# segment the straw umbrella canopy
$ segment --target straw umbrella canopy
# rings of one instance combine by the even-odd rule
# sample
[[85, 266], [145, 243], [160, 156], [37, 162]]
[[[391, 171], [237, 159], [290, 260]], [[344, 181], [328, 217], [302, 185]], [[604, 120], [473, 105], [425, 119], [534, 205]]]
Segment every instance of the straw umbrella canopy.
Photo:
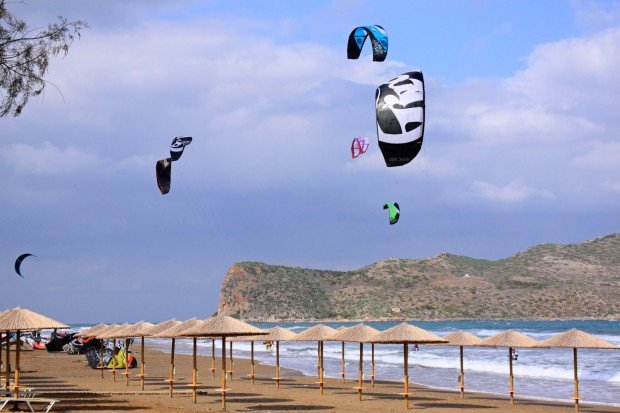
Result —
[[292, 341], [317, 341], [318, 353], [318, 374], [319, 378], [318, 383], [320, 387], [320, 394], [323, 394], [324, 384], [324, 376], [323, 353], [323, 342], [338, 330], [322, 324], [318, 324], [303, 331], [296, 336]]
[[577, 348], [590, 349], [619, 349], [612, 343], [577, 329], [570, 330], [553, 336], [539, 343], [539, 347], [562, 348], [573, 348], [574, 378], [574, 396], [575, 410], [579, 411], [579, 389], [577, 355]]
[[506, 347], [510, 350], [508, 351], [509, 367], [509, 391], [511, 404], [514, 404], [514, 386], [513, 363], [513, 349], [518, 348], [529, 348], [540, 347], [539, 342], [524, 334], [513, 330], [509, 330], [498, 333], [483, 340], [479, 344], [479, 346], [486, 347]]
[[446, 343], [448, 341], [428, 331], [407, 323], [402, 323], [391, 328], [381, 332], [370, 338], [367, 342], [384, 343], [403, 344], [404, 350], [404, 391], [403, 395], [405, 400], [405, 407], [409, 408], [409, 387], [408, 344], [431, 344]]
[[222, 388], [215, 390], [221, 393], [222, 407], [225, 411], [226, 407], [226, 392], [230, 390], [226, 388], [226, 337], [261, 335], [266, 335], [266, 332], [249, 324], [231, 317], [222, 315], [218, 315], [210, 318], [202, 322], [197, 326], [182, 333], [181, 336], [194, 337], [221, 337], [222, 341], [222, 373], [221, 380]]
[[[22, 331], [34, 331], [44, 329], [64, 329], [69, 328], [69, 326], [51, 318], [29, 310], [16, 307], [0, 314], [0, 331], [6, 331], [8, 337], [8, 332], [12, 331], [16, 332], [16, 341], [15, 370], [13, 390], [15, 398], [19, 396], [20, 356], [20, 335]], [[6, 383], [8, 385], [10, 377], [10, 369], [7, 369]], [[9, 358], [9, 348], [7, 339], [7, 362]]]
[[327, 341], [357, 342], [359, 343], [360, 347], [359, 358], [358, 381], [358, 386], [353, 388], [358, 392], [359, 400], [362, 400], [363, 384], [363, 345], [379, 333], [379, 331], [362, 323], [346, 329], [337, 331], [332, 335], [328, 337]]
[[[169, 379], [167, 380], [169, 384], [170, 398], [173, 394], [174, 376], [174, 371], [175, 367], [174, 363], [175, 343], [176, 338], [181, 338], [181, 334], [185, 331], [195, 327], [204, 321], [192, 318], [184, 322], [180, 322], [176, 325], [169, 328], [157, 334], [152, 335], [153, 338], [171, 338], [171, 355], [169, 375]], [[193, 398], [195, 404], [196, 402], [196, 393], [198, 385], [197, 382], [197, 358], [196, 354], [197, 344], [197, 338], [193, 336], [193, 363], [192, 384], [188, 386], [193, 388]]]
[[129, 385], [129, 346], [129, 338], [141, 337], [141, 374], [137, 375], [141, 378], [141, 389], [144, 390], [144, 341], [144, 337], [147, 333], [148, 330], [154, 326], [151, 322], [141, 321], [134, 324], [132, 324], [116, 332], [117, 337], [125, 338], [125, 344], [126, 348], [125, 355], [125, 368], [126, 384]]
[[80, 337], [93, 337], [106, 327], [108, 327], [108, 325], [102, 323], [97, 325], [83, 330], [74, 335]]
[[279, 390], [281, 377], [280, 376], [280, 341], [291, 341], [296, 338], [297, 334], [287, 329], [283, 328], [278, 326], [265, 330], [270, 334], [266, 339], [272, 343], [275, 342], [276, 348], [276, 356], [275, 377], [273, 378], [276, 382], [276, 388], [278, 388]]
[[141, 341], [141, 357], [140, 361], [141, 365], [140, 374], [137, 376], [140, 377], [141, 383], [141, 390], [144, 390], [145, 366], [145, 336], [148, 335], [150, 329], [154, 327], [154, 324], [146, 321], [141, 321], [126, 329], [128, 330], [124, 332], [130, 337], [140, 337]]
[[[126, 385], [129, 386], [129, 373], [128, 369], [129, 359], [128, 355], [129, 351], [129, 337], [128, 333], [131, 329], [135, 327], [137, 323], [135, 324], [126, 323], [121, 325], [117, 328], [113, 330], [109, 330], [107, 333], [103, 333], [103, 336], [114, 339], [125, 339], [124, 360], [125, 368], [125, 372], [121, 374], [125, 376]], [[113, 371], [115, 372], [115, 368]]]
[[109, 340], [113, 340], [112, 355], [112, 371], [113, 381], [116, 382], [116, 367], [117, 363], [116, 358], [116, 341], [120, 338], [124, 338], [124, 336], [117, 334], [132, 324], [129, 323], [124, 323], [124, 324], [112, 326], [112, 327], [101, 332], [95, 337], [99, 339]]
[[482, 339], [468, 332], [463, 331], [459, 331], [454, 333], [449, 334], [444, 337], [449, 342], [445, 345], [452, 346], [459, 346], [460, 365], [460, 369], [459, 382], [460, 388], [461, 398], [464, 399], [464, 387], [465, 389], [464, 380], [464, 346], [478, 346], [482, 341]]
[[100, 370], [102, 380], [104, 377], [104, 370], [106, 367], [104, 364], [104, 345], [103, 340], [97, 337], [99, 335], [116, 328], [119, 324], [113, 324], [109, 325], [105, 324], [99, 324], [99, 325], [89, 328], [78, 333], [77, 336], [86, 337], [92, 337], [100, 340], [100, 344], [99, 365], [98, 367]]

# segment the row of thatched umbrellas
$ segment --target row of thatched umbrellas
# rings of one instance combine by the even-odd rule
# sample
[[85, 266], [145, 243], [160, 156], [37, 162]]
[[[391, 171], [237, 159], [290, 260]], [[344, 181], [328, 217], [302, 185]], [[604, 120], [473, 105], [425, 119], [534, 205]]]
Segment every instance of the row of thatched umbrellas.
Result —
[[[579, 397], [577, 371], [577, 348], [616, 348], [613, 344], [600, 339], [578, 330], [572, 330], [541, 342], [515, 331], [507, 331], [499, 333], [484, 340], [466, 332], [453, 333], [443, 338], [409, 324], [403, 323], [382, 332], [362, 324], [348, 328], [335, 329], [319, 324], [297, 334], [280, 327], [276, 327], [257, 334], [254, 327], [227, 317], [219, 316], [209, 320], [220, 320], [221, 327], [218, 332], [222, 338], [222, 388], [222, 403], [225, 408], [226, 378], [226, 372], [232, 377], [232, 342], [237, 341], [251, 342], [250, 378], [254, 383], [254, 341], [269, 341], [276, 344], [276, 368], [274, 380], [279, 389], [280, 379], [279, 347], [280, 341], [317, 341], [317, 371], [319, 388], [322, 395], [325, 382], [323, 356], [324, 341], [341, 341], [343, 345], [341, 374], [344, 382], [344, 342], [356, 342], [360, 344], [360, 358], [358, 374], [358, 384], [355, 388], [361, 401], [363, 389], [363, 345], [368, 342], [372, 347], [372, 361], [371, 380], [374, 387], [374, 343], [403, 344], [404, 368], [404, 398], [407, 408], [410, 395], [409, 386], [408, 345], [413, 344], [439, 344], [460, 346], [460, 371], [459, 378], [461, 397], [464, 397], [465, 384], [463, 348], [467, 346], [492, 347], [507, 347], [509, 359], [509, 391], [511, 402], [514, 403], [514, 382], [512, 353], [514, 348], [530, 348], [563, 347], [574, 349], [574, 393], [575, 407], [579, 408]], [[172, 320], [156, 325], [148, 336], [172, 339], [169, 383], [171, 396], [174, 382], [174, 338], [192, 337], [194, 341], [194, 370], [192, 383], [194, 399], [196, 401], [196, 338], [200, 336], [206, 337], [214, 334], [207, 328], [200, 328], [206, 321], [192, 319], [182, 323]], [[131, 334], [131, 329], [128, 331], [120, 329], [116, 333], [96, 335], [100, 338], [111, 338]], [[231, 370], [226, 370], [226, 344], [228, 340], [230, 347]], [[212, 370], [214, 374], [214, 343], [212, 343]], [[229, 325], [232, 319], [239, 324], [236, 330]], [[92, 331], [86, 330], [82, 335], [93, 335]], [[143, 367], [140, 375], [143, 381], [144, 374]]]
[[[381, 332], [362, 324], [338, 330], [319, 324], [297, 334], [280, 327], [264, 330], [227, 316], [218, 316], [205, 320], [190, 319], [184, 322], [170, 320], [154, 325], [144, 321], [133, 324], [109, 325], [101, 324], [81, 332], [81, 336], [115, 340], [124, 338], [126, 350], [131, 338], [141, 338], [141, 366], [139, 376], [143, 390], [145, 376], [144, 337], [171, 338], [171, 355], [168, 381], [171, 397], [173, 393], [175, 340], [179, 338], [193, 338], [193, 368], [192, 381], [193, 399], [196, 403], [197, 387], [197, 337], [212, 338], [212, 359], [211, 370], [215, 378], [215, 338], [222, 338], [222, 349], [221, 388], [215, 390], [221, 393], [222, 408], [226, 409], [226, 393], [230, 391], [226, 386], [227, 373], [232, 374], [232, 370], [226, 371], [226, 341], [230, 343], [230, 357], [232, 365], [232, 342], [237, 341], [251, 341], [251, 364], [249, 377], [254, 383], [254, 341], [270, 341], [276, 345], [276, 367], [274, 379], [278, 388], [280, 384], [279, 341], [317, 341], [317, 367], [319, 390], [323, 394], [324, 382], [323, 345], [325, 341], [339, 341], [343, 342], [342, 375], [344, 382], [344, 342], [356, 342], [360, 344], [360, 357], [358, 375], [358, 384], [355, 388], [361, 401], [363, 389], [363, 345], [367, 343], [372, 345], [372, 361], [371, 380], [374, 387], [374, 344], [403, 344], [404, 388], [403, 395], [407, 408], [410, 402], [408, 357], [410, 344], [439, 344], [460, 346], [460, 387], [461, 397], [465, 397], [463, 348], [467, 346], [494, 347], [507, 347], [509, 359], [509, 390], [511, 402], [514, 403], [514, 378], [512, 370], [512, 352], [514, 348], [545, 348], [552, 347], [573, 348], [574, 362], [574, 392], [575, 408], [579, 409], [579, 396], [577, 370], [577, 348], [617, 348], [613, 344], [578, 330], [574, 329], [539, 342], [521, 333], [509, 330], [502, 332], [483, 340], [469, 333], [463, 332], [453, 333], [443, 338], [407, 323], [403, 323]], [[68, 328], [68, 326], [30, 311], [18, 308], [0, 313], [0, 331], [6, 331], [7, 347], [9, 331], [17, 332], [18, 340], [20, 332], [43, 329]], [[13, 389], [17, 397], [19, 387], [19, 346], [17, 346], [15, 376]], [[129, 385], [128, 352], [125, 350], [125, 380]], [[8, 384], [10, 371], [9, 358], [7, 349], [6, 378]], [[112, 362], [112, 376], [116, 378], [115, 362]], [[103, 361], [103, 346], [100, 354]]]

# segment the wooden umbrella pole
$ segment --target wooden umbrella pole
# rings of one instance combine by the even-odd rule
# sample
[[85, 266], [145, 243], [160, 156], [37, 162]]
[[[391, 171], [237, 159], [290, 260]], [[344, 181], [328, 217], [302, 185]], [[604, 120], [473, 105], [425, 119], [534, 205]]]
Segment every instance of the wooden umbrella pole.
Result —
[[575, 411], [578, 412], [579, 410], [579, 385], [578, 374], [577, 353], [577, 348], [573, 348], [573, 352], [574, 372], [574, 393]]
[[275, 375], [276, 383], [276, 388], [279, 389], [280, 387], [280, 383], [279, 385], [280, 379], [280, 372], [279, 353], [279, 341], [276, 341], [276, 372], [275, 370], [276, 376]]
[[216, 339], [212, 338], [212, 362], [211, 366], [212, 378], [215, 378], [215, 369], [216, 371], [215, 364], [215, 340]]
[[316, 367], [317, 365], [317, 371], [318, 381], [320, 381], [320, 344], [318, 340], [317, 343], [317, 362]]
[[192, 384], [193, 402], [197, 404], [197, 337], [193, 337], [193, 365], [192, 380]]
[[234, 362], [233, 359], [233, 343], [232, 341], [228, 344], [230, 344], [229, 350], [229, 354], [230, 364], [229, 362], [230, 368], [229, 372], [230, 376], [230, 380], [233, 381], [233, 372], [234, 374], [233, 367]]
[[251, 371], [250, 375], [251, 379], [251, 384], [254, 385], [255, 368], [254, 355], [254, 341], [251, 341]]
[[341, 368], [342, 382], [345, 383], [345, 343], [346, 342], [342, 341], [341, 348]]
[[125, 338], [125, 371], [126, 385], [129, 386], [129, 338]]
[[104, 376], [104, 367], [105, 369], [104, 360], [104, 344], [103, 340], [100, 340], [101, 344], [100, 345], [100, 363], [99, 367], [101, 371], [101, 377], [103, 380]]
[[17, 398], [19, 397], [19, 390], [20, 368], [20, 347], [21, 349], [20, 340], [20, 334], [21, 334], [20, 330], [17, 330], [16, 335], [16, 344], [15, 365], [14, 378], [13, 389], [14, 397]]
[[175, 366], [174, 364], [175, 342], [175, 338], [172, 338], [171, 347], [171, 354], [169, 370], [169, 394], [171, 398], [173, 396], [174, 376], [174, 370]]
[[143, 335], [141, 338], [141, 371], [140, 375], [141, 379], [141, 390], [144, 390], [145, 378], [145, 358], [144, 360], [145, 354], [145, 338]]
[[461, 399], [464, 399], [464, 367], [463, 346], [460, 346], [460, 387]]
[[226, 390], [226, 346], [225, 344], [226, 340], [225, 336], [222, 336], [222, 369], [221, 378], [222, 382], [221, 395], [221, 401], [223, 410], [226, 410], [226, 402], [225, 398]]
[[6, 334], [6, 352], [5, 350], [6, 358], [5, 376], [6, 382], [6, 386], [9, 386], [10, 382], [11, 367], [10, 362], [10, 333], [7, 329]]
[[512, 347], [509, 347], [509, 353], [508, 351], [509, 361], [509, 386], [510, 400], [512, 405], [514, 405], [514, 401], [513, 370], [513, 369]]
[[371, 383], [372, 387], [374, 387], [375, 373], [375, 360], [374, 343], [371, 343]]
[[363, 374], [363, 344], [364, 343], [360, 342], [359, 366], [358, 377], [358, 397], [360, 401], [362, 400]]
[[405, 403], [406, 409], [409, 409], [409, 390], [408, 357], [408, 344], [404, 342], [404, 391]]
[[113, 382], [117, 381], [116, 380], [116, 339], [113, 339], [113, 349], [112, 354], [113, 352], [112, 365], [112, 370]]
[[321, 352], [320, 359], [320, 370], [321, 374], [320, 379], [320, 394], [323, 395], [324, 393], [324, 362], [323, 358], [324, 354], [324, 343], [322, 340], [320, 343], [320, 354]]

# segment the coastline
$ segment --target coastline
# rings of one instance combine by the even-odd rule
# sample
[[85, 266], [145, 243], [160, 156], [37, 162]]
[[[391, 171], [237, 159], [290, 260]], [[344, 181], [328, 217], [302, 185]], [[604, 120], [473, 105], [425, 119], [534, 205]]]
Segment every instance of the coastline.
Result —
[[[620, 321], [620, 318], [612, 317], [607, 317], [603, 318], [597, 317], [584, 317], [544, 318], [453, 318], [422, 319], [402, 318], [387, 318], [343, 319], [276, 319], [266, 320], [263, 318], [257, 319], [241, 317], [240, 320], [250, 323], [262, 323], [266, 324], [279, 323], [351, 323], [396, 322], [408, 322], [412, 323], [419, 322], [508, 322], [551, 322], [555, 321], [559, 322], [566, 321]], [[223, 313], [219, 314], [217, 315], [227, 315]]]
[[[121, 371], [117, 371], [116, 382], [112, 381], [111, 370], [105, 370], [103, 379], [100, 371], [85, 366], [85, 356], [35, 351], [22, 354], [22, 382], [24, 386], [33, 387], [41, 396], [59, 399], [60, 403], [53, 407], [55, 411], [81, 412], [126, 410], [179, 412], [184, 411], [221, 411], [219, 395], [215, 390], [220, 387], [221, 360], [216, 356], [214, 376], [209, 370], [211, 363], [210, 352], [201, 351], [198, 360], [200, 391], [196, 404], [192, 403], [191, 390], [192, 355], [175, 353], [175, 397], [169, 398], [167, 379], [170, 354], [148, 345], [146, 349], [146, 385], [144, 393], [140, 389], [139, 368], [130, 370], [129, 386], [125, 382]], [[324, 395], [319, 394], [316, 377], [307, 376], [295, 369], [281, 369], [282, 378], [280, 389], [276, 389], [273, 379], [274, 367], [266, 363], [256, 363], [256, 377], [254, 386], [246, 375], [250, 368], [249, 360], [235, 356], [233, 380], [228, 382], [228, 411], [273, 411], [304, 410], [334, 412], [400, 412], [404, 410], [402, 398], [398, 395], [402, 390], [402, 382], [379, 380], [373, 388], [367, 380], [364, 384], [364, 400], [359, 401], [354, 389], [357, 382], [350, 376], [344, 384], [339, 378], [327, 378]], [[484, 411], [509, 412], [564, 412], [571, 407], [571, 400], [544, 400], [521, 397], [516, 393], [516, 405], [511, 405], [506, 395], [501, 395], [467, 391], [463, 401], [456, 389], [438, 389], [412, 383], [411, 410], [423, 409], [428, 413], [460, 411], [470, 413]], [[581, 408], [583, 412], [619, 412], [619, 407], [584, 403]]]

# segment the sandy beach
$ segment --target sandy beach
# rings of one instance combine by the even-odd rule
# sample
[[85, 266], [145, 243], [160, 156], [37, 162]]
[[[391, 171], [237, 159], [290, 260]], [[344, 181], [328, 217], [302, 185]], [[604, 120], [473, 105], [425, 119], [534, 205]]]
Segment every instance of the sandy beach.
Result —
[[[141, 391], [138, 377], [139, 369], [130, 369], [130, 381], [127, 387], [121, 371], [117, 371], [116, 382], [113, 382], [111, 370], [105, 370], [103, 380], [99, 371], [86, 366], [85, 356], [36, 351], [22, 352], [22, 385], [34, 388], [41, 396], [62, 400], [52, 410], [69, 412], [116, 411], [164, 411], [169, 412], [192, 411], [221, 411], [219, 394], [213, 390], [219, 387], [221, 361], [216, 360], [215, 379], [210, 371], [211, 359], [207, 354], [198, 357], [200, 393], [196, 405], [192, 401], [190, 389], [187, 385], [191, 382], [192, 358], [187, 355], [175, 355], [176, 377], [174, 398], [168, 396], [168, 385], [164, 380], [168, 373], [169, 354], [147, 348], [146, 361], [146, 391]], [[274, 367], [257, 364], [255, 385], [246, 377], [249, 370], [249, 360], [235, 359], [233, 381], [228, 383], [228, 388], [232, 389], [227, 398], [227, 411], [279, 411], [396, 412], [405, 411], [404, 402], [399, 394], [402, 390], [402, 383], [377, 381], [374, 388], [367, 382], [363, 401], [359, 401], [353, 389], [356, 384], [350, 377], [345, 384], [338, 379], [327, 379], [324, 396], [319, 394], [316, 378], [304, 376], [293, 370], [282, 369], [281, 375], [285, 377], [278, 391], [272, 379]], [[565, 412], [574, 410], [573, 404], [519, 399], [513, 407], [506, 398], [487, 394], [468, 393], [463, 401], [457, 392], [440, 391], [412, 384], [413, 397], [410, 403], [410, 411], [422, 410], [426, 412]], [[620, 408], [583, 405], [581, 412], [619, 412]], [[414, 382], [416, 373], [412, 368], [411, 372]]]

